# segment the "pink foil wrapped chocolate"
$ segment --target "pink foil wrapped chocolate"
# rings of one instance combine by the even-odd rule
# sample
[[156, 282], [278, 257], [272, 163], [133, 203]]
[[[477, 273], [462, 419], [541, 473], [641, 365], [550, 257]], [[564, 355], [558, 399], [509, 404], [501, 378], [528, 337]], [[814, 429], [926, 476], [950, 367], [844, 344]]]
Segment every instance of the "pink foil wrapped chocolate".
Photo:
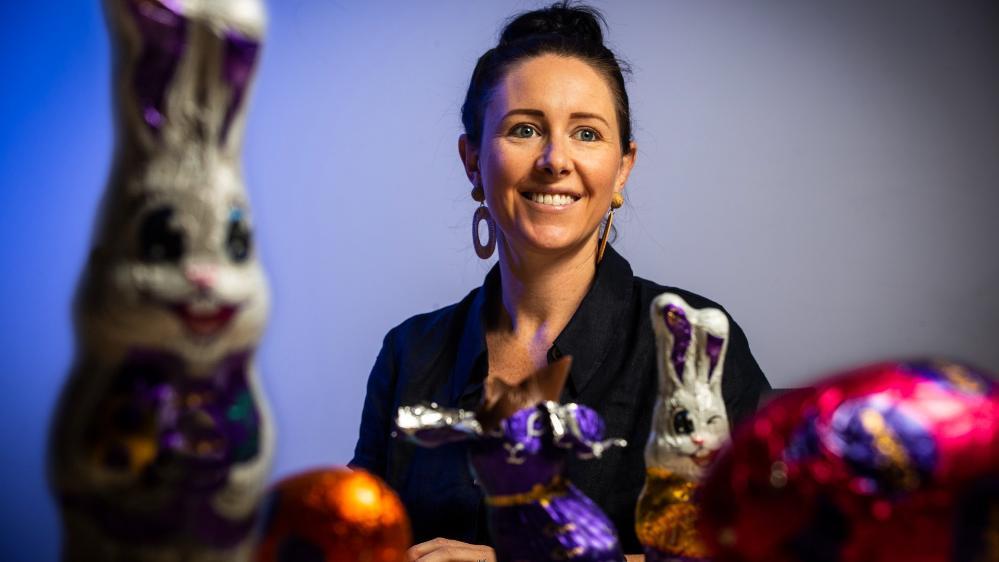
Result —
[[753, 561], [920, 562], [996, 560], [999, 555], [999, 384], [981, 372], [960, 363], [928, 360], [924, 361], [881, 363], [836, 376], [776, 398], [737, 431], [706, 480], [702, 500], [702, 534], [717, 553], [717, 561]]

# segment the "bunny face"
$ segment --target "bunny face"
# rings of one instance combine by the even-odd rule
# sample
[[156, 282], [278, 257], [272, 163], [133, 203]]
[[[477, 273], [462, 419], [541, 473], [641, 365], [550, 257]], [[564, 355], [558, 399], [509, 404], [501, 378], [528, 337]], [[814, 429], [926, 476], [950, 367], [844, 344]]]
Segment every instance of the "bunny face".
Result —
[[646, 462], [651, 466], [661, 466], [691, 479], [697, 479], [705, 468], [709, 466], [718, 450], [728, 437], [729, 428], [724, 403], [705, 386], [697, 389], [679, 388], [658, 406], [658, 412], [654, 424], [658, 428], [653, 463]]
[[114, 226], [106, 230], [116, 234], [102, 236], [91, 269], [82, 318], [86, 328], [83, 332], [99, 346], [126, 349], [131, 347], [168, 348], [194, 364], [215, 361], [228, 352], [254, 346], [261, 336], [268, 306], [267, 288], [254, 245], [253, 230], [242, 183], [230, 167], [215, 164], [197, 185], [180, 185], [174, 176], [167, 188], [156, 189], [156, 173], [148, 174], [132, 186], [133, 195], [124, 197], [126, 203], [112, 213]]
[[724, 313], [714, 308], [694, 309], [676, 294], [666, 293], [653, 300], [650, 313], [657, 342], [660, 392], [653, 418], [653, 428], [646, 450], [646, 466], [666, 469], [692, 480], [698, 480], [729, 435], [728, 419], [721, 393], [721, 382], [728, 337], [728, 320]]
[[81, 295], [80, 332], [90, 350], [118, 355], [136, 347], [171, 351], [185, 358], [195, 371], [232, 352], [254, 347], [261, 336], [268, 306], [267, 288], [253, 242], [253, 231], [240, 165], [239, 151], [247, 94], [258, 56], [264, 23], [261, 0], [218, 2], [203, 0], [106, 0], [118, 45], [116, 70], [118, 87], [119, 153]]

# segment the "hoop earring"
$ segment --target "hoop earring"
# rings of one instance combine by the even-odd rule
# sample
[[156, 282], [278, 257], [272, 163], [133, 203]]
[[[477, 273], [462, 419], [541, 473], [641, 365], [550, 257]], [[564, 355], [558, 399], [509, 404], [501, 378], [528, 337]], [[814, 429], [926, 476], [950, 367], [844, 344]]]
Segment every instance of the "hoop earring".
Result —
[[[491, 216], [489, 209], [484, 205], [484, 191], [481, 186], [476, 186], [472, 191], [472, 197], [481, 204], [475, 211], [473, 215], [473, 225], [472, 235], [475, 251], [479, 258], [485, 260], [492, 256], [495, 250], [496, 238], [495, 228], [495, 223]], [[479, 234], [479, 226], [481, 221], [485, 221], [487, 226], [488, 238], [485, 244], [481, 242]]]
[[602, 234], [599, 239], [597, 256], [596, 260], [598, 264], [602, 261], [606, 247], [609, 233], [612, 229], [614, 214], [615, 210], [623, 205], [624, 199], [620, 193], [614, 193], [611, 204], [610, 211], [608, 216], [607, 223]]

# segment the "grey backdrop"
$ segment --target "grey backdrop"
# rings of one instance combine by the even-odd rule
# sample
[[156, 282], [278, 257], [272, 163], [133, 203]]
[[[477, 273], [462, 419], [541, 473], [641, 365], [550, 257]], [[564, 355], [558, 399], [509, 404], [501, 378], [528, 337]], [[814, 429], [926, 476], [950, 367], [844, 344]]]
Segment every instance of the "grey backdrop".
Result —
[[[620, 214], [618, 247], [641, 276], [694, 290], [725, 304], [746, 330], [757, 358], [775, 386], [798, 386], [823, 373], [883, 358], [932, 353], [960, 357], [999, 371], [999, 268], [995, 217], [999, 211], [999, 27], [994, 1], [692, 1], [603, 3], [613, 47], [635, 67], [630, 84], [639, 154]], [[368, 372], [386, 331], [409, 316], [457, 301], [479, 283], [490, 265], [476, 259], [469, 239], [473, 204], [457, 155], [459, 108], [475, 59], [493, 43], [503, 19], [535, 2], [273, 0], [271, 27], [248, 119], [246, 169], [264, 263], [272, 283], [275, 307], [261, 350], [261, 371], [277, 415], [279, 442], [274, 478], [317, 464], [345, 463], [352, 452]], [[44, 443], [49, 414], [74, 354], [68, 310], [111, 159], [109, 53], [98, 1], [59, 0], [0, 6], [8, 31], [0, 36], [0, 181], [0, 261], [7, 268], [0, 281], [3, 444], [0, 559], [46, 560], [55, 557], [57, 519], [44, 485]]]

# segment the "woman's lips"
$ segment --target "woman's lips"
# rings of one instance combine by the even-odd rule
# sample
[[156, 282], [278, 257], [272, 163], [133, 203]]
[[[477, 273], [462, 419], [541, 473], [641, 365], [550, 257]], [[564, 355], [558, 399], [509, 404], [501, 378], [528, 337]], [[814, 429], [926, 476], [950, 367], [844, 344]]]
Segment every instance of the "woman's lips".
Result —
[[525, 199], [538, 206], [549, 209], [560, 209], [568, 207], [572, 205], [581, 198], [572, 194], [558, 193], [530, 192], [520, 192], [521, 196]]
[[216, 334], [228, 325], [238, 310], [238, 305], [220, 305], [207, 309], [200, 307], [196, 308], [190, 303], [178, 303], [170, 307], [190, 332], [200, 336], [211, 336]]

